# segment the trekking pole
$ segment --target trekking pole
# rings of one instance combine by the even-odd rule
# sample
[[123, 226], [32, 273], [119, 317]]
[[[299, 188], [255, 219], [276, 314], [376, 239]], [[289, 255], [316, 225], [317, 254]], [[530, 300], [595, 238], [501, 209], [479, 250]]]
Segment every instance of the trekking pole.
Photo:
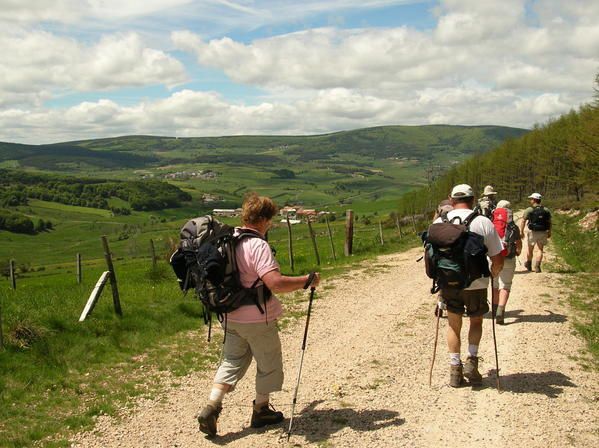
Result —
[[[492, 329], [494, 345], [495, 356], [496, 366], [496, 382], [497, 390], [501, 393], [500, 380], [499, 368], [498, 357], [498, 353], [495, 326], [496, 310], [492, 307]], [[490, 281], [491, 290], [491, 295], [493, 288], [493, 275], [490, 276], [491, 282]]]
[[[315, 287], [311, 287], [310, 290], [309, 302], [305, 327], [303, 340], [301, 350], [300, 362], [299, 367], [295, 389], [293, 397], [291, 414], [287, 436], [287, 440], [289, 441], [291, 435], [295, 408], [297, 402], [297, 398], [301, 375], [306, 345], [312, 305], [315, 291]], [[312, 273], [309, 278], [307, 283], [310, 284], [314, 276], [314, 273]]]
[[437, 311], [436, 328], [433, 354], [429, 375], [429, 387], [433, 386], [432, 385], [432, 379], [433, 369], [436, 357], [436, 353], [438, 340], [439, 329], [440, 317], [442, 313], [442, 309], [439, 306], [439, 304], [437, 304]]

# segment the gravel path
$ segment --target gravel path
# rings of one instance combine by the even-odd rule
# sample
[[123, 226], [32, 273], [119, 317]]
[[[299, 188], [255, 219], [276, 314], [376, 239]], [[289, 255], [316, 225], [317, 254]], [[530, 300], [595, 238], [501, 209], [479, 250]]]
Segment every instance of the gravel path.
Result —
[[[497, 328], [503, 392], [499, 394], [495, 388], [493, 345], [490, 320], [486, 319], [480, 351], [484, 383], [482, 387], [453, 389], [448, 386], [448, 367], [445, 341], [446, 319], [441, 320], [441, 330], [432, 388], [427, 383], [432, 352], [435, 324], [433, 310], [435, 301], [429, 293], [430, 281], [424, 274], [422, 264], [414, 262], [422, 250], [416, 250], [378, 258], [369, 268], [352, 272], [325, 284], [315, 302], [298, 401], [294, 435], [288, 444], [283, 427], [255, 430], [249, 427], [254, 371], [250, 370], [235, 392], [226, 397], [219, 424], [219, 437], [209, 441], [198, 431], [195, 416], [205, 402], [211, 386], [213, 371], [187, 377], [160, 399], [141, 401], [123, 419], [99, 418], [94, 432], [78, 434], [72, 441], [76, 447], [205, 447], [217, 445], [236, 447], [318, 446], [323, 447], [362, 447], [501, 446], [523, 447], [572, 446], [599, 446], [599, 374], [583, 371], [572, 357], [578, 355], [584, 344], [572, 331], [566, 300], [557, 284], [556, 275], [526, 273], [518, 266], [504, 326]], [[288, 415], [297, 371], [304, 320], [300, 320], [283, 331], [282, 337], [286, 378], [284, 391], [274, 396], [273, 404]]]

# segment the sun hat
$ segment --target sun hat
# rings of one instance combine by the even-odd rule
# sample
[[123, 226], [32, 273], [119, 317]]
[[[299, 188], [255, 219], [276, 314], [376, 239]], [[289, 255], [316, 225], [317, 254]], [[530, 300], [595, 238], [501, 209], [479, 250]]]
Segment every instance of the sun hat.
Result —
[[483, 196], [496, 195], [497, 193], [491, 185], [486, 185], [483, 192]]
[[509, 201], [505, 200], [498, 201], [497, 208], [505, 208], [509, 209], [511, 208], [511, 204]]
[[536, 193], [533, 193], [527, 198], [531, 199], [540, 200], [542, 199], [542, 195], [538, 193], [534, 192]]
[[469, 185], [465, 184], [460, 184], [453, 187], [451, 194], [451, 198], [456, 199], [465, 198], [474, 196], [474, 193], [472, 189]]

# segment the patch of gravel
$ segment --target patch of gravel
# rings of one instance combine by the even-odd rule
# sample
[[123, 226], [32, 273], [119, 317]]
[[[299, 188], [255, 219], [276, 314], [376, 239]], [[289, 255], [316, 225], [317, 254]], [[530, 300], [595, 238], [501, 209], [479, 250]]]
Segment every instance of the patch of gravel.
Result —
[[[502, 393], [495, 389], [493, 345], [490, 320], [486, 319], [480, 351], [483, 387], [453, 389], [448, 386], [448, 369], [445, 340], [446, 320], [442, 320], [432, 387], [427, 384], [436, 324], [432, 313], [436, 299], [429, 294], [430, 282], [421, 263], [415, 263], [422, 250], [415, 249], [405, 253], [383, 256], [376, 260], [377, 268], [354, 271], [352, 277], [325, 282], [334, 288], [323, 290], [314, 305], [292, 439], [287, 443], [284, 426], [256, 431], [249, 427], [255, 370], [250, 370], [235, 392], [226, 397], [219, 423], [219, 436], [211, 441], [199, 433], [195, 417], [207, 398], [215, 371], [194, 374], [178, 380], [180, 385], [156, 399], [139, 401], [119, 419], [99, 417], [94, 431], [76, 435], [72, 440], [72, 447], [205, 447], [219, 445], [238, 447], [314, 446], [329, 447], [407, 447], [504, 445], [513, 447], [582, 446], [599, 446], [599, 374], [582, 370], [574, 358], [583, 348], [583, 343], [572, 331], [567, 303], [557, 287], [557, 273], [527, 274], [519, 264], [506, 316], [506, 326], [497, 327]], [[297, 373], [304, 322], [303, 318], [286, 328], [282, 335], [286, 378], [283, 392], [274, 395], [273, 404], [288, 416]]]

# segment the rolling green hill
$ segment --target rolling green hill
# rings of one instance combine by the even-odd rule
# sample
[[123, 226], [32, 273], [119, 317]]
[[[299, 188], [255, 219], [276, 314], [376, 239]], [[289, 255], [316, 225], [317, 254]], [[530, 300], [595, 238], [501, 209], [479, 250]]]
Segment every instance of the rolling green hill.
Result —
[[141, 167], [156, 161], [156, 157], [148, 156], [142, 156], [119, 151], [108, 153], [95, 151], [79, 146], [66, 144], [44, 145], [28, 145], [0, 142], [0, 166], [14, 167], [19, 166], [51, 171], [62, 171], [92, 169], [96, 168], [105, 169], [118, 169], [124, 167]]
[[[371, 165], [373, 161], [394, 157], [416, 158], [422, 160], [433, 160], [450, 157], [459, 157], [488, 150], [506, 139], [519, 137], [528, 131], [522, 129], [493, 126], [463, 126], [431, 125], [427, 126], [386, 126], [310, 136], [242, 136], [189, 138], [138, 136], [131, 136], [70, 142], [51, 145], [28, 145], [0, 143], [0, 162], [15, 161], [20, 167], [55, 171], [84, 171], [90, 167], [102, 169], [135, 168], [194, 162], [216, 164], [267, 166], [282, 164], [296, 165], [311, 161], [329, 162], [334, 164], [351, 163]], [[353, 160], [356, 156], [366, 160]]]
[[[252, 190], [273, 197], [278, 204], [290, 203], [339, 212], [351, 207], [360, 216], [384, 215], [394, 210], [402, 193], [430, 183], [458, 162], [497, 146], [507, 139], [523, 135], [526, 130], [489, 126], [389, 126], [312, 136], [251, 136], [200, 138], [182, 138], [133, 136], [36, 146], [0, 143], [0, 210], [14, 222], [25, 217], [34, 225], [51, 222], [54, 228], [30, 234], [0, 231], [0, 259], [8, 257], [31, 261], [43, 252], [48, 260], [57, 261], [72, 257], [66, 244], [96, 247], [99, 234], [108, 233], [132, 247], [139, 241], [146, 241], [157, 232], [174, 235], [184, 220], [217, 208], [239, 207], [244, 193]], [[28, 255], [21, 254], [26, 246]]]

